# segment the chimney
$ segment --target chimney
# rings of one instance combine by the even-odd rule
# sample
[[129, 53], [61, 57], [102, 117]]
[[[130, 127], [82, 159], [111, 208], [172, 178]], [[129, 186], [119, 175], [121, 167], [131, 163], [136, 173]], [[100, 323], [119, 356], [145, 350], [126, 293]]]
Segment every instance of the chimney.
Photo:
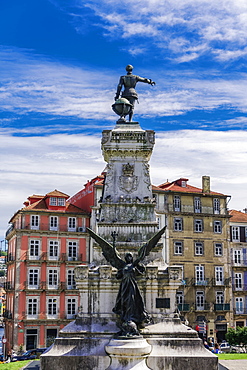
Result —
[[202, 176], [202, 192], [205, 193], [210, 193], [210, 176]]

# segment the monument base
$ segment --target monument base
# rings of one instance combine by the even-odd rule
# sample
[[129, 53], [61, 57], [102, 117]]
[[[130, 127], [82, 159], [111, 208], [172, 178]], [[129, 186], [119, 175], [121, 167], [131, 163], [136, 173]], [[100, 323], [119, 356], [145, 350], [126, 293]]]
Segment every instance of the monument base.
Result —
[[218, 370], [218, 358], [208, 350], [204, 348], [202, 341], [198, 336], [196, 331], [182, 324], [178, 318], [164, 318], [161, 322], [147, 326], [141, 333], [144, 338], [124, 339], [112, 339], [118, 330], [113, 322], [108, 323], [104, 322], [100, 323], [100, 319], [93, 321], [89, 324], [77, 320], [71, 323], [61, 330], [54, 344], [48, 352], [41, 355], [41, 370], [48, 370], [92, 370], [128, 370], [132, 369], [171, 370], [179, 370], [183, 369], [196, 370]]
[[148, 355], [151, 351], [151, 347], [144, 338], [138, 338], [136, 339], [123, 339], [125, 340], [112, 339], [109, 344], [105, 347], [106, 353], [111, 357], [111, 363], [107, 370], [129, 370], [133, 369], [138, 370], [150, 370], [146, 364], [146, 359]]

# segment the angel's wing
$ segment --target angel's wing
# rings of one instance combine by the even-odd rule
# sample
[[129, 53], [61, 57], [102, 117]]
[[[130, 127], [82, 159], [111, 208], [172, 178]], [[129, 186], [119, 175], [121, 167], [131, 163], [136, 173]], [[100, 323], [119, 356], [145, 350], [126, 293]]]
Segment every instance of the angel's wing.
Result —
[[160, 230], [146, 243], [139, 248], [138, 252], [138, 256], [135, 262], [135, 264], [139, 263], [141, 261], [147, 256], [149, 255], [151, 250], [155, 247], [166, 228], [166, 226], [165, 226]]
[[125, 264], [124, 260], [122, 260], [117, 251], [113, 246], [101, 237], [94, 232], [94, 231], [89, 228], [87, 228], [87, 230], [92, 238], [99, 244], [102, 249], [102, 253], [108, 262], [114, 267], [118, 269], [124, 268]]

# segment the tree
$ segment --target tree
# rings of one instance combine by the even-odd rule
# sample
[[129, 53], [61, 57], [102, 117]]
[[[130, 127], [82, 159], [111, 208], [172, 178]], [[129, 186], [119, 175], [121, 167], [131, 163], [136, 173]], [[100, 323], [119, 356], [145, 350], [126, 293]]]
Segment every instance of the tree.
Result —
[[230, 345], [238, 345], [246, 350], [247, 344], [247, 327], [237, 327], [236, 329], [230, 328], [229, 327], [228, 331], [226, 335], [226, 338]]

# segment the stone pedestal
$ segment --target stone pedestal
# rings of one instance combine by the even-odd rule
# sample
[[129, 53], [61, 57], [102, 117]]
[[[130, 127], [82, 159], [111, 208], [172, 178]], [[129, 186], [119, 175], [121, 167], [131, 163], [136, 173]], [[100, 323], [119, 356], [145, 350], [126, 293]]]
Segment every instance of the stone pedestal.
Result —
[[109, 344], [105, 347], [106, 353], [110, 356], [111, 360], [111, 365], [106, 370], [129, 370], [133, 369], [137, 370], [147, 370], [149, 369], [146, 364], [146, 360], [148, 355], [151, 351], [151, 345], [149, 345], [145, 339], [141, 338], [139, 339], [130, 339], [124, 340], [116, 339], [112, 339]]
[[41, 370], [127, 370], [131, 369], [172, 370], [218, 370], [218, 357], [213, 354], [208, 350], [204, 348], [203, 344], [196, 331], [181, 323], [179, 318], [166, 318], [152, 325], [147, 326], [141, 333], [144, 338], [129, 339], [125, 340], [119, 339], [113, 339], [113, 336], [118, 330], [114, 323], [98, 318], [99, 319], [89, 320], [79, 319], [71, 323], [59, 332], [59, 336], [50, 350], [41, 356]]

